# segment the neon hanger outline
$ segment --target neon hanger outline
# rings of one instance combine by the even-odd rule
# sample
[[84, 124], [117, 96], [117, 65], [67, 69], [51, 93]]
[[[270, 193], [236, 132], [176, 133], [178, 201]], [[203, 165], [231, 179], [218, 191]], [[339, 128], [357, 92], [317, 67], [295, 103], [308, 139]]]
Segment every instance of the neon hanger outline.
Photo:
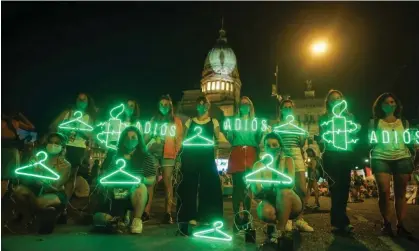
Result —
[[[66, 122], [61, 123], [58, 127], [58, 128], [67, 130], [82, 131], [92, 131], [93, 129], [93, 127], [81, 120], [83, 116], [83, 113], [79, 111], [75, 111], [73, 115], [74, 118], [73, 119]], [[77, 127], [70, 127], [69, 125], [76, 122], [77, 123], [79, 123]], [[87, 127], [88, 128], [79, 128], [80, 125]]]
[[[307, 135], [308, 133], [308, 132], [294, 124], [295, 123], [292, 123], [295, 119], [293, 115], [288, 115], [286, 118], [287, 123], [280, 125], [276, 126], [273, 131], [276, 133], [283, 133], [301, 135]], [[297, 129], [297, 132], [292, 131], [288, 130], [281, 130], [280, 128], [287, 126], [289, 125], [293, 127], [293, 128]]]
[[[272, 163], [273, 165], [274, 160], [273, 156], [269, 154], [266, 154], [262, 156], [262, 160], [269, 157], [270, 158], [270, 162], [268, 164], [264, 164], [264, 167], [250, 173], [245, 176], [245, 181], [247, 182], [264, 183], [279, 184], [283, 184], [287, 185], [292, 184], [293, 181], [292, 178], [277, 170], [271, 167]], [[288, 181], [270, 180], [256, 179], [248, 178], [254, 176], [257, 174], [265, 170], [267, 169], [286, 179]]]
[[[37, 159], [40, 155], [43, 155], [42, 159], [32, 164], [18, 168], [15, 171], [15, 173], [19, 175], [23, 175], [30, 176], [43, 179], [57, 180], [60, 179], [60, 175], [55, 172], [44, 164], [44, 162], [48, 159], [48, 155], [45, 151], [41, 151], [36, 154]], [[55, 177], [50, 177], [42, 175], [33, 174], [22, 172], [21, 171], [28, 168], [33, 167], [37, 166], [35, 165], [40, 165], [41, 167], [45, 169]]]
[[[193, 234], [194, 237], [202, 238], [207, 239], [217, 240], [226, 241], [231, 241], [232, 239], [233, 238], [229, 235], [223, 232], [221, 229], [223, 227], [223, 223], [221, 221], [217, 221], [213, 224], [213, 228], [206, 230], [200, 231]], [[225, 237], [223, 238], [221, 237], [209, 236], [205, 234], [210, 234], [212, 233], [214, 234], [217, 233], [221, 235]]]
[[[103, 184], [139, 184], [141, 183], [141, 179], [123, 170], [123, 167], [124, 169], [126, 165], [126, 161], [123, 159], [118, 159], [116, 162], [117, 166], [120, 163], [122, 163], [122, 165], [119, 169], [104, 177], [100, 179], [100, 183]], [[132, 178], [137, 181], [107, 181], [105, 180], [113, 176], [118, 173], [121, 173]]]
[[[212, 146], [214, 145], [214, 141], [206, 138], [202, 136], [201, 137], [202, 129], [200, 126], [198, 126], [194, 128], [194, 131], [198, 131], [195, 135], [187, 139], [183, 142], [183, 145], [188, 146]], [[190, 142], [193, 140], [197, 138], [204, 140], [208, 143], [198, 143], [196, 144]]]

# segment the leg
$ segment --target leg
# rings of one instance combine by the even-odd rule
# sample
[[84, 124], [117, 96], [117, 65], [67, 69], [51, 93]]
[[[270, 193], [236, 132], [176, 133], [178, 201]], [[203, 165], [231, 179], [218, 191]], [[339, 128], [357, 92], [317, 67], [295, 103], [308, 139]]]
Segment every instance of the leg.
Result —
[[136, 218], [141, 218], [147, 203], [148, 195], [147, 187], [143, 184], [139, 185], [141, 186], [132, 189], [130, 197], [133, 208], [133, 217]]
[[307, 184], [306, 180], [305, 173], [304, 171], [299, 171], [295, 173], [295, 190], [296, 192], [305, 203], [308, 201], [306, 199], [307, 195]]
[[394, 184], [394, 188], [395, 208], [398, 225], [402, 226], [403, 225], [403, 221], [406, 215], [406, 189], [410, 175], [408, 174], [394, 174], [393, 176]]
[[382, 160], [372, 160], [372, 166], [375, 174], [375, 178], [377, 185], [379, 201], [379, 206], [380, 212], [382, 216], [384, 224], [389, 223], [390, 217], [390, 182], [391, 178], [389, 166], [387, 162]]
[[26, 206], [29, 206], [34, 212], [37, 208], [37, 200], [36, 202], [37, 197], [34, 193], [33, 191], [32, 191], [27, 187], [23, 185], [19, 185], [14, 191], [14, 194], [18, 202]]
[[36, 202], [39, 209], [44, 209], [52, 207], [56, 207], [58, 206], [62, 203], [59, 198], [56, 194], [44, 194], [36, 199]]
[[216, 220], [223, 220], [223, 202], [221, 184], [217, 169], [213, 159], [211, 162], [203, 166], [201, 170], [200, 179], [199, 193], [198, 212], [200, 220], [206, 222], [212, 222]]
[[316, 207], [317, 206], [319, 207], [320, 206], [319, 199], [319, 191], [318, 184], [316, 180], [313, 180], [312, 182], [312, 186], [314, 190], [315, 200]]
[[144, 212], [148, 215], [150, 214], [152, 202], [155, 188], [156, 184], [156, 182], [155, 181], [152, 185], [146, 186], [147, 192], [149, 197], [148, 202], [145, 208]]
[[172, 207], [173, 201], [173, 184], [172, 184], [173, 168], [175, 167], [171, 166], [164, 166], [163, 169], [163, 179], [165, 187], [166, 198], [165, 205], [165, 212], [169, 214], [171, 214]]
[[197, 199], [198, 179], [199, 177], [197, 172], [193, 171], [186, 170], [181, 170], [181, 178], [177, 191], [177, 223], [186, 223], [192, 220], [196, 220], [197, 216]]
[[241, 204], [244, 200], [244, 193], [242, 185], [243, 181], [243, 173], [241, 172], [237, 172], [232, 174], [233, 188], [232, 200], [233, 208], [233, 212], [236, 217], [240, 209], [240, 202]]
[[6, 194], [9, 183], [9, 181], [7, 180], [1, 180], [1, 197], [2, 199], [5, 194]]

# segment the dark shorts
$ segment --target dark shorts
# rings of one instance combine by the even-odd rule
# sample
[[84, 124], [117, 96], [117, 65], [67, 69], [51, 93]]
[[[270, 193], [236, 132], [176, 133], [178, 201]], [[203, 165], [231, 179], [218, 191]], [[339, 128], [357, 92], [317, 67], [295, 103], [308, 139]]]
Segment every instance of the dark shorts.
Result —
[[413, 171], [414, 167], [413, 162], [411, 158], [402, 158], [404, 159], [394, 160], [390, 160], [372, 159], [371, 162], [371, 167], [373, 171], [373, 173], [378, 173], [399, 174], [411, 174]]
[[25, 186], [33, 192], [37, 197], [41, 196], [45, 194], [52, 194], [56, 195], [59, 199], [62, 205], [67, 205], [68, 201], [68, 198], [64, 191], [52, 192], [42, 193], [41, 195], [41, 190], [42, 190], [41, 186], [35, 185], [28, 184], [30, 185], [25, 184], [24, 186]]
[[[258, 199], [265, 201], [269, 203], [276, 209], [276, 198], [277, 200], [276, 192], [274, 191], [262, 191], [262, 192], [256, 195], [255, 198]], [[290, 220], [296, 219], [304, 210], [304, 203], [300, 196], [297, 197], [300, 198], [302, 207], [301, 211], [297, 212], [298, 213], [291, 212], [289, 219]]]
[[[131, 197], [129, 194], [128, 198], [122, 199], [115, 199], [112, 194], [113, 190], [109, 189], [110, 190], [100, 194], [100, 200], [98, 208], [95, 210], [96, 212], [105, 213], [115, 217], [121, 216], [120, 217], [124, 216], [126, 210], [133, 210], [132, 201], [131, 202]], [[149, 199], [149, 195], [147, 192], [147, 197], [146, 206], [148, 203]]]

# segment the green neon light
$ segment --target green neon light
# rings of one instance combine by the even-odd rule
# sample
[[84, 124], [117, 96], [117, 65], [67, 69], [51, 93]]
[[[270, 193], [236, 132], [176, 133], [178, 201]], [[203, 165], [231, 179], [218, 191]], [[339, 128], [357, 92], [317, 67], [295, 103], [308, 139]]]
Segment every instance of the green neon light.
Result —
[[74, 118], [66, 122], [61, 123], [58, 127], [58, 128], [63, 130], [80, 131], [93, 131], [93, 127], [92, 127], [83, 121], [82, 120], [83, 115], [82, 112], [78, 111], [76, 111], [73, 116]]
[[[124, 169], [126, 165], [126, 161], [123, 159], [118, 159], [116, 162], [116, 166], [120, 165], [119, 169], [104, 177], [100, 179], [100, 183], [104, 185], [110, 184], [127, 185], [139, 184], [141, 183], [141, 179], [123, 170]], [[129, 180], [123, 181], [125, 180], [121, 180], [122, 177], [128, 179]], [[119, 173], [121, 177], [117, 177]]]
[[[283, 134], [289, 134], [304, 135], [308, 135], [308, 132], [303, 129], [299, 127], [293, 123], [295, 119], [293, 115], [288, 115], [286, 118], [287, 123], [274, 127], [274, 130], [272, 130], [276, 133]], [[291, 127], [292, 129], [289, 128]]]
[[263, 119], [259, 121], [257, 118], [250, 119], [234, 118], [234, 122], [232, 121], [233, 119], [231, 118], [226, 118], [223, 123], [223, 130], [226, 131], [258, 131], [259, 126], [260, 124], [260, 130], [264, 132], [268, 129], [267, 120]]
[[[377, 131], [371, 131], [369, 138], [370, 145], [371, 144], [397, 144], [401, 143], [401, 140], [399, 140], [399, 134], [397, 131], [393, 131], [381, 130], [381, 135], [377, 135]], [[416, 131], [414, 137], [413, 134], [414, 131], [407, 129], [405, 130], [404, 130], [402, 134], [403, 142], [405, 144], [414, 144], [413, 139], [415, 140], [416, 144], [418, 144], [419, 142], [419, 131]]]
[[[262, 161], [265, 159], [270, 159], [268, 164], [264, 164], [266, 165], [264, 167], [252, 172], [245, 176], [245, 181], [248, 183], [258, 183], [273, 184], [288, 185], [292, 184], [293, 180], [291, 177], [271, 167], [274, 161], [274, 157], [270, 154], [266, 154], [262, 156]], [[278, 175], [278, 177], [282, 178], [282, 180], [272, 178], [271, 180], [265, 179], [255, 178], [254, 176], [259, 173], [264, 171], [268, 170]]]
[[120, 104], [110, 110], [110, 119], [106, 122], [100, 124], [105, 126], [105, 130], [97, 134], [96, 137], [98, 141], [105, 145], [107, 148], [116, 150], [117, 146], [116, 145], [123, 130], [127, 125], [120, 120], [118, 117], [122, 115], [125, 109], [125, 108], [124, 104]]
[[[356, 132], [358, 128], [357, 124], [350, 120], [347, 120], [343, 115], [342, 117], [343, 112], [347, 109], [347, 101], [343, 100], [337, 104], [333, 107], [332, 111], [334, 115], [332, 119], [328, 121], [321, 124], [321, 126], [327, 126], [331, 123], [332, 130], [324, 132], [322, 136], [323, 140], [327, 142], [328, 144], [332, 144], [335, 148], [342, 150], [347, 150], [349, 144], [353, 144], [357, 143], [358, 139], [350, 139], [349, 134]], [[335, 110], [341, 106], [343, 107], [338, 114]]]
[[[223, 228], [223, 224], [221, 221], [217, 221], [213, 224], [213, 228], [206, 230], [200, 231], [193, 234], [194, 237], [198, 237], [199, 238], [215, 240], [224, 241], [232, 241], [232, 237], [221, 230], [222, 226]], [[216, 234], [220, 235], [222, 237], [217, 237]]]
[[[36, 156], [39, 160], [40, 157], [40, 160], [32, 164], [18, 168], [15, 171], [16, 174], [21, 175], [34, 177], [42, 179], [56, 180], [60, 179], [60, 175], [55, 172], [50, 168], [45, 165], [44, 162], [48, 159], [48, 155], [45, 151], [41, 151], [36, 154]], [[53, 176], [48, 176], [36, 174], [36, 171], [31, 169], [36, 169], [37, 165], [38, 166], [44, 169], [50, 174]], [[29, 170], [32, 172], [27, 172]], [[27, 171], [22, 171], [25, 170]]]
[[200, 126], [198, 126], [193, 130], [197, 133], [195, 135], [190, 137], [183, 142], [183, 145], [186, 146], [214, 146], [214, 141], [209, 139], [202, 136], [201, 137], [202, 129]]

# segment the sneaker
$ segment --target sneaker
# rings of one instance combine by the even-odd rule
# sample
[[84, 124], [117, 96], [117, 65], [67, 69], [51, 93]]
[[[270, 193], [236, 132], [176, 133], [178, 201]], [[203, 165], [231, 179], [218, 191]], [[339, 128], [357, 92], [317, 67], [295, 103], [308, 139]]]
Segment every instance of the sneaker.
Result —
[[189, 223], [190, 225], [195, 226], [197, 225], [197, 221], [195, 220], [190, 220]]
[[350, 225], [345, 226], [343, 229], [343, 230], [345, 234], [352, 234], [354, 230], [354, 227], [353, 226], [349, 224]]
[[141, 219], [143, 223], [145, 223], [149, 221], [150, 219], [150, 215], [147, 213], [145, 211], [142, 215]]
[[307, 222], [302, 219], [298, 219], [295, 223], [295, 224], [297, 228], [300, 232], [313, 232], [314, 230]]
[[286, 225], [285, 228], [286, 233], [287, 232], [291, 232], [293, 229], [293, 224], [292, 220], [288, 220]]
[[407, 237], [409, 239], [413, 238], [413, 237], [412, 233], [406, 230], [403, 225], [397, 225], [397, 235], [401, 237]]
[[162, 223], [165, 224], [173, 224], [173, 220], [171, 215], [170, 213], [166, 213], [164, 216]]
[[387, 236], [394, 237], [394, 234], [392, 230], [391, 223], [389, 222], [382, 224], [381, 232], [382, 234]]
[[142, 233], [143, 227], [143, 223], [142, 219], [138, 218], [134, 218], [131, 225], [131, 233], [136, 234]]
[[278, 239], [279, 239], [283, 236], [283, 232], [279, 230], [277, 230], [273, 233], [272, 234], [270, 238], [270, 243], [274, 243], [276, 244], [278, 243]]

